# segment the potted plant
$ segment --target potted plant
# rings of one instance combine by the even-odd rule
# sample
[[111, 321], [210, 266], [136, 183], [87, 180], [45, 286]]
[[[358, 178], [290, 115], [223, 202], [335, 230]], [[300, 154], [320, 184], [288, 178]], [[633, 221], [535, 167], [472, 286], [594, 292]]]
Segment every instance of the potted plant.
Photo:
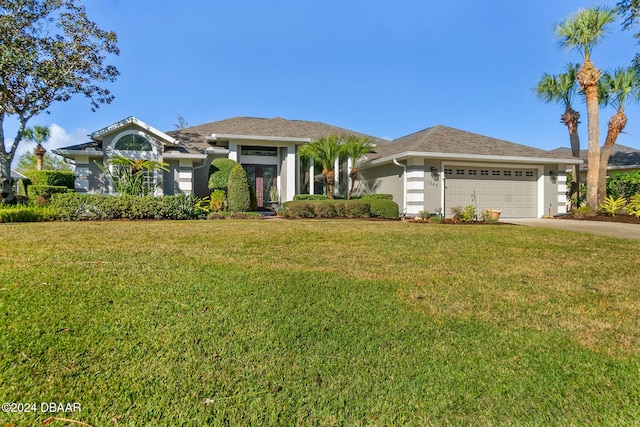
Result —
[[273, 186], [270, 188], [269, 195], [270, 200], [269, 202], [273, 208], [279, 205], [279, 192], [277, 188], [278, 187]]

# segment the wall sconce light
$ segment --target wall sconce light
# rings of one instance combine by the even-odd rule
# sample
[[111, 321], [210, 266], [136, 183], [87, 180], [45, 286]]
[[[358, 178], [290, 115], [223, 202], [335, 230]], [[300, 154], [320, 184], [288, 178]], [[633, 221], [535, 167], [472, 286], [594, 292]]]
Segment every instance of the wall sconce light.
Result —
[[549, 175], [550, 179], [550, 181], [554, 184], [558, 183], [557, 182], [558, 173], [555, 171], [550, 171]]
[[439, 172], [437, 168], [435, 167], [431, 167], [430, 169], [432, 178], [434, 181], [438, 181], [439, 179]]

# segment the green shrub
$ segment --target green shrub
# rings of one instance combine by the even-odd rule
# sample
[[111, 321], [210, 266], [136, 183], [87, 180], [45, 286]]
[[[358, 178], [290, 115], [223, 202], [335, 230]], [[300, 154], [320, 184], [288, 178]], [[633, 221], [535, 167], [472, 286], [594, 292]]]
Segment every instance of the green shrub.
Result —
[[44, 195], [48, 195], [61, 193], [72, 192], [73, 190], [65, 186], [47, 185], [28, 185], [28, 197], [35, 197]]
[[57, 219], [65, 220], [92, 220], [125, 219], [135, 220], [142, 219], [173, 219], [180, 220], [205, 218], [208, 212], [207, 201], [191, 195], [165, 196], [161, 197], [147, 196], [126, 196], [92, 195], [74, 193], [54, 194], [51, 199], [51, 207], [55, 209]]
[[25, 172], [25, 174], [29, 179], [31, 186], [59, 186], [74, 189], [74, 172], [70, 171], [54, 170], [30, 170]]
[[298, 195], [295, 195], [293, 200], [296, 201], [321, 200], [329, 200], [329, 198], [327, 195], [319, 194], [297, 194]]
[[428, 220], [430, 216], [430, 212], [427, 210], [421, 210], [418, 212], [418, 216], [419, 216], [421, 220]]
[[397, 219], [399, 216], [399, 208], [397, 203], [392, 200], [386, 199], [372, 199], [368, 201], [370, 206], [370, 216], [388, 219]]
[[334, 200], [333, 203], [334, 208], [336, 213], [336, 217], [341, 218], [345, 218], [347, 215], [346, 204], [346, 200]]
[[329, 201], [314, 201], [309, 203], [309, 205], [313, 212], [314, 217], [319, 218], [336, 218], [336, 211], [333, 203]]
[[290, 218], [311, 218], [314, 214], [313, 210], [310, 205], [308, 201], [291, 201], [283, 204], [282, 208], [282, 212], [285, 217]]
[[45, 206], [41, 207], [37, 206], [17, 206], [19, 207], [4, 208], [0, 210], [0, 223], [31, 222], [49, 221], [56, 219], [55, 211], [53, 208]]
[[365, 217], [369, 216], [370, 212], [370, 205], [367, 201], [361, 200], [349, 200], [345, 202], [346, 216], [352, 218], [356, 218]]
[[625, 209], [629, 214], [640, 218], [640, 194], [635, 194], [637, 195], [632, 196], [629, 203], [625, 208]]
[[217, 158], [212, 161], [209, 171], [209, 176], [208, 187], [213, 190], [220, 189], [225, 190], [228, 188], [228, 184], [231, 171], [235, 166], [239, 165], [239, 163], [233, 160], [226, 158]]
[[624, 208], [627, 203], [625, 197], [621, 196], [617, 198], [611, 197], [613, 196], [609, 196], [604, 199], [604, 202], [599, 205], [598, 209], [605, 212], [609, 215], [614, 216], [620, 212]]
[[393, 200], [393, 195], [389, 194], [366, 194], [358, 197], [359, 199], [364, 200]]
[[625, 172], [614, 172], [607, 180], [607, 195], [615, 198], [624, 197], [629, 199], [640, 192], [640, 171], [636, 170], [637, 171]]
[[460, 221], [464, 223], [471, 223], [475, 220], [476, 214], [476, 210], [474, 206], [473, 205], [469, 205], [465, 207], [464, 207], [460, 213], [459, 218]]
[[224, 190], [217, 189], [213, 191], [210, 196], [210, 209], [214, 212], [218, 212], [225, 211], [227, 205], [226, 198], [226, 194]]
[[581, 206], [574, 210], [573, 214], [575, 218], [580, 219], [595, 215], [596, 214], [593, 209], [589, 206], [587, 205], [583, 205], [585, 206]]
[[240, 212], [249, 211], [251, 204], [251, 198], [248, 179], [246, 173], [241, 165], [237, 164], [231, 171], [229, 177], [227, 198], [228, 202], [228, 207], [230, 211]]

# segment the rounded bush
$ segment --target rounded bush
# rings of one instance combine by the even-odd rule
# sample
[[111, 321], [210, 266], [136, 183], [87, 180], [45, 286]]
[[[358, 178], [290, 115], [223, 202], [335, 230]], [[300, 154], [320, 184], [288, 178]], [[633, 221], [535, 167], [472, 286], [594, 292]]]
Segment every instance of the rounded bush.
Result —
[[238, 164], [231, 171], [229, 178], [227, 200], [228, 198], [228, 209], [233, 212], [240, 212], [249, 211], [251, 204], [251, 197], [247, 175], [242, 166]]
[[370, 208], [370, 215], [376, 217], [388, 219], [397, 219], [399, 216], [399, 209], [398, 204], [391, 200], [385, 199], [375, 199], [369, 200]]

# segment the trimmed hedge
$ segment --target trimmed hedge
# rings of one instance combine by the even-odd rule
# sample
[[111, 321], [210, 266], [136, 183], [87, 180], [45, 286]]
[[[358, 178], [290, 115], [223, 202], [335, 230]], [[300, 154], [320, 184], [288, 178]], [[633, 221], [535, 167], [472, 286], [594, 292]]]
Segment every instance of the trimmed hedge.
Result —
[[293, 201], [317, 200], [329, 200], [329, 198], [327, 195], [319, 194], [297, 194], [295, 195]]
[[55, 210], [57, 219], [66, 220], [95, 220], [118, 219], [173, 219], [177, 220], [198, 219], [205, 217], [208, 210], [202, 200], [192, 195], [166, 196], [161, 197], [147, 196], [127, 196], [93, 195], [73, 193], [66, 193], [62, 194], [54, 194], [51, 199], [51, 207]]
[[32, 186], [62, 186], [70, 189], [74, 189], [74, 172], [70, 171], [52, 170], [30, 170], [25, 173], [29, 180]]
[[362, 200], [393, 200], [393, 195], [389, 194], [367, 194], [357, 197]]
[[358, 199], [354, 200], [337, 200], [293, 201], [284, 203], [282, 207], [283, 215], [288, 218], [352, 218], [375, 217], [390, 219], [397, 219], [399, 210], [398, 205], [394, 202], [390, 200], [365, 200]]
[[45, 195], [49, 195], [61, 193], [73, 192], [73, 190], [65, 186], [49, 185], [28, 185], [28, 197], [35, 197]]
[[31, 222], [35, 222], [48, 221], [56, 219], [55, 210], [50, 207], [26, 206], [17, 206], [19, 207], [6, 208], [0, 209], [0, 223]]

